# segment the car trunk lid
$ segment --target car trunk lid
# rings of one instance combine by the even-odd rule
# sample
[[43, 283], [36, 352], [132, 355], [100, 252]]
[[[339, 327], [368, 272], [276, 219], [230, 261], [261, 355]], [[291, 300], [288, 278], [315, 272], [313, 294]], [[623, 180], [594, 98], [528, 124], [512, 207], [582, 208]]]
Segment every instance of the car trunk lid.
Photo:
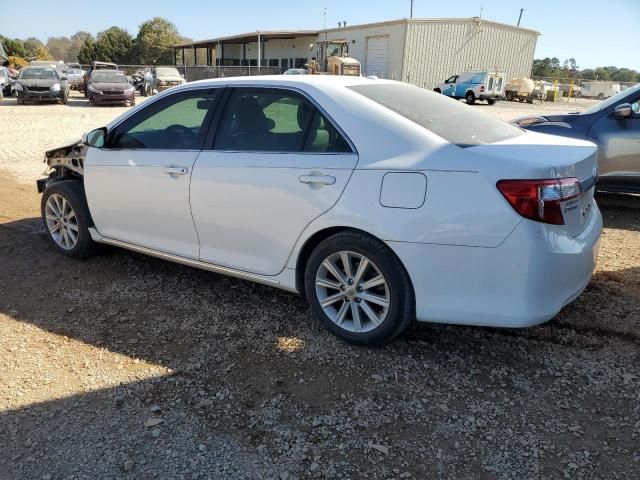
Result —
[[[592, 216], [595, 187], [598, 176], [596, 148], [594, 144], [585, 141], [542, 134], [534, 132], [526, 132], [526, 134], [492, 144], [477, 146], [473, 150], [497, 157], [502, 157], [523, 166], [523, 178], [513, 178], [513, 174], [517, 169], [509, 169], [509, 178], [503, 180], [518, 182], [530, 182], [534, 187], [538, 180], [548, 181], [542, 191], [542, 196], [535, 201], [552, 202], [557, 198], [562, 217], [562, 224], [557, 226], [573, 236], [581, 234]], [[532, 171], [539, 172], [539, 175], [531, 177]], [[554, 186], [553, 179], [558, 181]], [[577, 179], [573, 183], [570, 179]], [[534, 169], [536, 165], [540, 168]]]

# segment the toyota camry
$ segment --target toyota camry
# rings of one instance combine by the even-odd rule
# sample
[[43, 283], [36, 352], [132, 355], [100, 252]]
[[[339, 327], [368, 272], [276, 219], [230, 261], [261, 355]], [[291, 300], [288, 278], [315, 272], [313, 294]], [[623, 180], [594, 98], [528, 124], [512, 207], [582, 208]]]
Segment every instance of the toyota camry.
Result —
[[82, 140], [50, 151], [45, 155], [51, 174], [38, 182], [44, 226], [56, 249], [66, 256], [86, 257], [96, 244], [106, 244], [303, 294], [321, 323], [340, 338], [359, 344], [380, 344], [400, 334], [413, 320], [499, 327], [526, 327], [547, 321], [578, 296], [590, 281], [598, 252], [602, 220], [593, 196], [597, 178], [596, 147], [591, 142], [526, 131], [441, 95], [405, 83], [361, 78], [301, 75], [205, 80], [175, 87], [132, 109], [106, 126], [87, 133]]

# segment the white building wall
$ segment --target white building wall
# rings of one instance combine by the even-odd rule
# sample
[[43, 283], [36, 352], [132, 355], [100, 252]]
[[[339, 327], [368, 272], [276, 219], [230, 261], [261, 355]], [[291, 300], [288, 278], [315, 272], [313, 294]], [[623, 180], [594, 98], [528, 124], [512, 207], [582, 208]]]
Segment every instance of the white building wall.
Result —
[[537, 39], [537, 32], [529, 30], [477, 20], [417, 21], [408, 22], [407, 39], [404, 55], [404, 66], [402, 79], [407, 82], [430, 89], [450, 76], [462, 71], [496, 69], [504, 71], [506, 82], [515, 77], [530, 76]]
[[404, 47], [404, 42], [406, 23], [403, 21], [396, 21], [377, 24], [350, 27], [327, 30], [325, 38], [325, 32], [321, 32], [318, 37], [319, 40], [348, 40], [350, 43], [350, 56], [361, 62], [363, 72], [367, 72], [367, 41], [369, 37], [384, 36], [389, 36], [388, 65], [386, 75], [381, 75], [386, 78], [391, 79], [400, 80], [402, 76], [402, 55]]

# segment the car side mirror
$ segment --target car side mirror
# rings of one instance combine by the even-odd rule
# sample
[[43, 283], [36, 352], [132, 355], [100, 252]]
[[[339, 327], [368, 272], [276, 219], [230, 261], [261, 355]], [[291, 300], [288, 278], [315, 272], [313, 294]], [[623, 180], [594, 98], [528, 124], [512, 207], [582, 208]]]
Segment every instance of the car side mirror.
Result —
[[100, 148], [104, 147], [106, 138], [107, 131], [106, 127], [102, 127], [83, 134], [82, 141], [85, 145], [96, 148]]
[[623, 119], [631, 117], [633, 111], [630, 103], [624, 103], [617, 106], [614, 111], [614, 117], [617, 119]]

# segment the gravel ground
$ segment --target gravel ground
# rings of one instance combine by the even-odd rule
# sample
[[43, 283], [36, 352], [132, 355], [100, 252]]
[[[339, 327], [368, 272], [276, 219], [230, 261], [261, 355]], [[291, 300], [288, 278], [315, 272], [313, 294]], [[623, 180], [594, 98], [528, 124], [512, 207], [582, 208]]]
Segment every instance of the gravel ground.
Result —
[[[391, 478], [516, 479], [565, 478], [640, 479], [640, 196], [598, 196], [606, 224], [596, 276], [583, 295], [548, 324], [523, 331], [421, 324], [414, 327], [388, 346], [372, 349], [349, 346], [320, 328], [300, 297], [270, 288], [109, 248], [82, 262], [58, 256], [42, 233], [39, 221], [39, 199], [32, 181], [41, 174], [43, 150], [103, 124], [125, 109], [117, 108], [87, 108], [79, 98], [66, 106], [18, 106], [10, 99], [0, 103], [4, 123], [0, 141], [0, 455], [0, 479], [198, 479]], [[480, 107], [501, 118], [560, 108], [556, 105], [500, 104]]]

